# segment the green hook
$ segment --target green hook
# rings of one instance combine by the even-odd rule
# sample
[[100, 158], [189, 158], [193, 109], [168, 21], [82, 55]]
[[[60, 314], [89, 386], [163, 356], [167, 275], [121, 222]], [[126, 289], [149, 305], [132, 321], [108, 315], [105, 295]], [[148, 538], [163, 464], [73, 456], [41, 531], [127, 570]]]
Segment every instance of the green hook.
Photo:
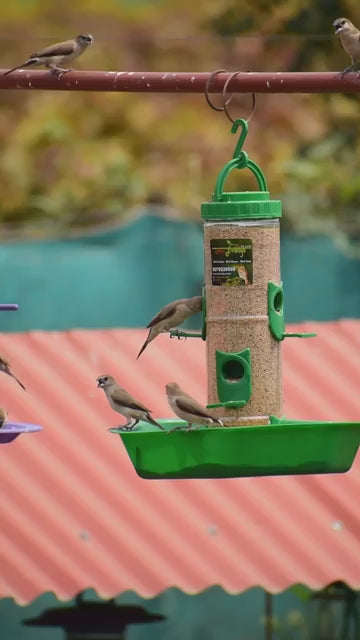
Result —
[[237, 133], [240, 126], [242, 129], [232, 158], [222, 169], [219, 174], [216, 182], [213, 197], [213, 201], [220, 202], [224, 200], [223, 186], [226, 178], [233, 169], [240, 169], [247, 168], [253, 173], [257, 180], [260, 190], [264, 192], [268, 190], [265, 177], [261, 169], [254, 161], [250, 160], [247, 153], [242, 150], [248, 131], [248, 122], [243, 119], [236, 119], [231, 128], [231, 133]]
[[236, 134], [240, 126], [242, 130], [234, 151], [233, 158], [237, 158], [240, 156], [248, 131], [248, 122], [243, 119], [236, 119], [233, 124], [231, 128], [231, 133]]

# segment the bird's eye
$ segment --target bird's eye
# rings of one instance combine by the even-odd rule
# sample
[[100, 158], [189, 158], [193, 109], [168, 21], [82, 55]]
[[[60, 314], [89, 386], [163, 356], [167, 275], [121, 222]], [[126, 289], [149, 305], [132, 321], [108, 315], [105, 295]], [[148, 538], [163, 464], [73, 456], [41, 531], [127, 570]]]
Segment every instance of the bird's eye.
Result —
[[344, 21], [343, 19], [340, 24], [342, 25], [340, 26], [344, 26], [346, 23], [345, 19]]

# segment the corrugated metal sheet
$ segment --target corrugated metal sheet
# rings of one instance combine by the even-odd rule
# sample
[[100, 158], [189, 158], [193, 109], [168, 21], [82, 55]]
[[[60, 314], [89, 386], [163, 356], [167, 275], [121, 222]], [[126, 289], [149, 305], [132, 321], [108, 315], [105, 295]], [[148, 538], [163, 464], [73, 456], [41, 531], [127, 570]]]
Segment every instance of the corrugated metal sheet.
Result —
[[[318, 589], [334, 579], [342, 579], [358, 589], [360, 585], [360, 460], [358, 456], [349, 474], [329, 476], [280, 477], [225, 480], [145, 481], [136, 476], [119, 437], [105, 430], [119, 423], [118, 416], [108, 406], [102, 392], [96, 388], [95, 378], [102, 373], [112, 373], [128, 390], [153, 409], [155, 418], [171, 416], [164, 392], [164, 383], [174, 380], [202, 401], [206, 400], [205, 344], [198, 340], [177, 341], [161, 335], [137, 362], [134, 358], [145, 335], [142, 330], [76, 330], [64, 333], [35, 332], [0, 336], [0, 352], [11, 361], [16, 373], [29, 389], [26, 394], [8, 376], [1, 376], [2, 404], [8, 408], [11, 420], [43, 424], [43, 432], [26, 435], [0, 448], [0, 597], [12, 596], [24, 604], [45, 591], [53, 591], [63, 600], [88, 587], [93, 587], [106, 599], [131, 588], [143, 596], [152, 596], [173, 585], [193, 594], [218, 583], [231, 592], [239, 592], [257, 584], [277, 593], [297, 581]], [[308, 419], [358, 420], [360, 416], [360, 320], [331, 323], [311, 323], [289, 327], [289, 330], [317, 331], [319, 338], [310, 340], [287, 339], [284, 344], [284, 412], [289, 417]]]

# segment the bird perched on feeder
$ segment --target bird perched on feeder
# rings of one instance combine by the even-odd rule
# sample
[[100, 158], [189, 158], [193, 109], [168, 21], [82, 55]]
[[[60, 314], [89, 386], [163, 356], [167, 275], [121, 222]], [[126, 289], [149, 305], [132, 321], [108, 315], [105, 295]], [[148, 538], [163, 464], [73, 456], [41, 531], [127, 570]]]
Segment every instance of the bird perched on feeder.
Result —
[[[201, 405], [195, 400], [181, 389], [177, 383], [172, 382], [166, 385], [166, 392], [169, 404], [176, 415], [180, 418], [188, 422], [187, 430], [192, 430], [192, 424], [209, 426], [213, 424], [223, 426], [222, 421], [213, 416], [209, 410]], [[171, 431], [182, 429], [184, 427], [176, 427], [170, 430]]]
[[0, 358], [0, 371], [10, 376], [15, 379], [20, 386], [25, 390], [27, 389], [25, 387], [21, 382], [12, 372], [9, 364], [6, 360], [1, 357]]
[[149, 343], [157, 337], [160, 333], [169, 331], [171, 329], [180, 325], [190, 316], [202, 310], [202, 296], [194, 296], [196, 297], [179, 299], [172, 302], [163, 307], [158, 313], [149, 323], [146, 328], [149, 328], [149, 332], [147, 338], [137, 356], [138, 359]]
[[46, 67], [59, 78], [65, 73], [72, 70], [68, 68], [63, 69], [60, 65], [66, 64], [78, 58], [93, 42], [93, 36], [89, 34], [80, 34], [73, 39], [54, 44], [43, 49], [36, 53], [30, 55], [26, 62], [7, 71], [2, 75], [6, 76], [16, 70], [27, 67], [44, 65]]
[[4, 425], [7, 419], [8, 414], [6, 410], [4, 408], [0, 407], [0, 427], [1, 429]]
[[111, 408], [128, 418], [126, 424], [119, 427], [123, 430], [128, 431], [132, 431], [138, 422], [142, 420], [156, 426], [161, 430], [165, 430], [162, 426], [154, 420], [150, 414], [152, 412], [135, 399], [124, 389], [118, 385], [113, 377], [109, 375], [102, 375], [97, 378], [97, 386], [103, 389], [107, 398]]
[[360, 31], [353, 25], [351, 21], [346, 18], [337, 18], [333, 23], [335, 33], [338, 37], [341, 44], [346, 53], [351, 57], [352, 64], [345, 68], [341, 73], [341, 78], [351, 71], [358, 70], [358, 66], [360, 62]]

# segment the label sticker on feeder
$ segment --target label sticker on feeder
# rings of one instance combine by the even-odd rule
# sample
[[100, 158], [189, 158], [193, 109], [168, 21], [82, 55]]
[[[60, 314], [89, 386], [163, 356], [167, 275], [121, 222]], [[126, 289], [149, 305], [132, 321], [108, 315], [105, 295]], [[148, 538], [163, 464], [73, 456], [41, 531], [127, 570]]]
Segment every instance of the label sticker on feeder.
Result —
[[210, 240], [212, 267], [212, 285], [241, 286], [252, 284], [253, 278], [252, 239], [214, 239]]

